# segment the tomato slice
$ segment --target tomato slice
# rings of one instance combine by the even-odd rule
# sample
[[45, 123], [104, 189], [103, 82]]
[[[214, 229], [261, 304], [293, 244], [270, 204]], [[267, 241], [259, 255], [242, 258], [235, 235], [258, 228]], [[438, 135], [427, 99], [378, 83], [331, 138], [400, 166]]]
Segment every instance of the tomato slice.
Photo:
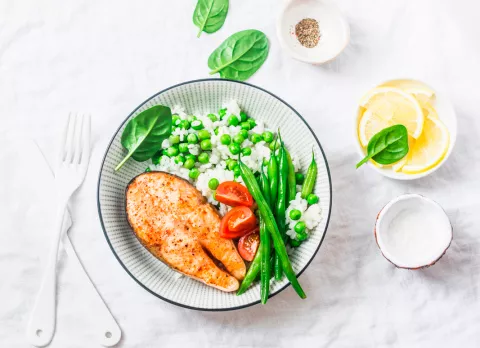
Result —
[[215, 195], [215, 199], [220, 202], [233, 207], [240, 206], [252, 207], [253, 203], [254, 203], [253, 198], [246, 187], [238, 182], [230, 181], [225, 181], [220, 184], [217, 188]]
[[220, 237], [227, 238], [231, 239], [240, 237], [246, 234], [256, 227], [256, 219], [253, 213], [250, 208], [244, 207], [235, 207], [230, 210], [222, 219], [220, 227]]
[[260, 241], [260, 239], [258, 231], [254, 231], [240, 238], [238, 245], [238, 250], [242, 258], [247, 261], [252, 261], [257, 251]]

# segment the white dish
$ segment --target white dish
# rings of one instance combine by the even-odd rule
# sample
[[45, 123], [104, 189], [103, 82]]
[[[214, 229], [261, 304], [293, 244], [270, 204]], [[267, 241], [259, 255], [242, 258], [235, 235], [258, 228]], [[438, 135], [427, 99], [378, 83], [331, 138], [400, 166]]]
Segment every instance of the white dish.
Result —
[[[277, 35], [281, 45], [292, 57], [298, 60], [314, 64], [322, 64], [330, 61], [337, 57], [344, 49], [348, 44], [350, 37], [350, 29], [348, 23], [338, 8], [334, 5], [324, 1], [318, 0], [290, 0], [282, 9], [277, 21]], [[295, 25], [305, 18], [312, 18], [318, 21], [321, 36], [318, 44], [312, 48], [307, 48], [301, 45], [295, 35]]]
[[377, 243], [384, 257], [398, 268], [415, 269], [432, 266], [443, 256], [450, 245], [453, 237], [452, 227], [448, 217], [440, 205], [432, 200], [417, 194], [406, 194], [398, 197], [389, 202], [378, 214], [374, 232]]
[[[449, 147], [445, 156], [439, 164], [432, 168], [422, 173], [416, 174], [407, 174], [400, 172], [396, 172], [389, 167], [376, 167], [371, 161], [367, 162], [368, 166], [384, 176], [394, 179], [401, 180], [409, 180], [418, 179], [429, 175], [439, 169], [447, 160], [453, 150], [456, 141], [457, 133], [457, 117], [452, 104], [444, 92], [437, 90], [422, 82], [410, 79], [394, 79], [378, 84], [378, 86], [398, 80], [411, 80], [424, 85], [434, 90], [436, 95], [435, 102], [433, 105], [437, 112], [440, 120], [444, 123], [448, 130], [450, 137]], [[361, 115], [361, 110], [360, 106], [357, 108], [354, 126], [354, 134], [356, 147], [360, 157], [359, 160], [366, 156], [366, 151], [362, 146], [358, 137], [358, 125]]]

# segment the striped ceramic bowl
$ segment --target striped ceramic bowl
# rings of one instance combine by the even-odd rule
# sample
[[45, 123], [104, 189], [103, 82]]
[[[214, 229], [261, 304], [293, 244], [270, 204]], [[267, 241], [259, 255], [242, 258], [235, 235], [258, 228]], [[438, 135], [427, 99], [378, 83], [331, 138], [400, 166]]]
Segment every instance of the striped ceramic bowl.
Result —
[[[206, 79], [186, 82], [166, 89], [152, 96], [138, 106], [122, 123], [114, 135], [107, 148], [100, 171], [98, 183], [98, 211], [104, 233], [113, 253], [123, 268], [135, 281], [152, 294], [173, 304], [192, 309], [214, 311], [240, 309], [260, 302], [260, 289], [258, 283], [252, 286], [245, 294], [238, 296], [234, 293], [226, 293], [210, 287], [187, 277], [179, 277], [177, 273], [156, 258], [143, 247], [132, 232], [126, 218], [125, 209], [125, 188], [131, 179], [144, 171], [148, 164], [129, 160], [117, 173], [113, 170], [125, 155], [126, 150], [122, 148], [120, 141], [121, 135], [128, 120], [149, 107], [160, 104], [172, 107], [176, 105], [184, 106], [189, 113], [203, 113], [220, 109], [225, 102], [235, 99], [246, 113], [257, 119], [263, 120], [270, 129], [280, 128], [284, 140], [292, 155], [298, 158], [303, 168], [307, 168], [311, 158], [310, 150], [313, 146], [318, 166], [318, 177], [314, 191], [319, 197], [322, 210], [322, 220], [306, 242], [294, 250], [291, 256], [292, 265], [297, 275], [303, 273], [318, 251], [326, 233], [331, 209], [332, 192], [330, 175], [327, 161], [318, 139], [303, 118], [288, 104], [271, 93], [250, 84], [220, 79]], [[276, 295], [289, 285], [287, 279], [272, 281], [270, 297]]]

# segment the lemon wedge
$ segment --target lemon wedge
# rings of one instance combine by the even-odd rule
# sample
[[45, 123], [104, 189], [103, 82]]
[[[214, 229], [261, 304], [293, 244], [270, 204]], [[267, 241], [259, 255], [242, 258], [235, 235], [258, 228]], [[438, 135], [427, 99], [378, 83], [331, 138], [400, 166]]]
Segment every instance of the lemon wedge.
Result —
[[398, 88], [390, 87], [380, 87], [372, 90], [363, 97], [360, 104], [362, 114], [359, 122], [358, 135], [362, 146], [366, 147], [371, 137], [383, 129], [396, 124], [402, 124], [407, 128], [409, 135], [415, 139], [419, 138], [422, 133], [425, 116], [419, 103], [412, 95]]
[[405, 163], [397, 170], [407, 174], [417, 174], [422, 173], [438, 165], [443, 159], [448, 151], [450, 139], [449, 132], [446, 126], [436, 117], [428, 116], [425, 120], [423, 132], [419, 138], [415, 141], [408, 154], [402, 161], [405, 160]]

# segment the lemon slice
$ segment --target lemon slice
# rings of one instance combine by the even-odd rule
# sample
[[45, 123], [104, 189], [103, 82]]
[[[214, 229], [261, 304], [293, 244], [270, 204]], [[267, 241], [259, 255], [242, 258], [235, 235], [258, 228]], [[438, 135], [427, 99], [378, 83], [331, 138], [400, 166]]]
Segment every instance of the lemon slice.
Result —
[[418, 138], [410, 149], [409, 153], [406, 157], [406, 163], [402, 166], [401, 171], [407, 174], [415, 174], [422, 173], [434, 167], [442, 161], [448, 151], [450, 138], [447, 127], [437, 118], [429, 116], [425, 120], [424, 127], [422, 135]]
[[438, 119], [438, 114], [436, 110], [430, 103], [431, 102], [425, 102], [424, 104], [420, 103], [424, 114], [425, 118], [430, 117]]
[[409, 136], [408, 138], [409, 150], [409, 151], [406, 156], [399, 161], [393, 164], [392, 166], [392, 170], [396, 172], [401, 172], [401, 170], [405, 165], [411, 157], [412, 153], [412, 149], [414, 148], [416, 140]]
[[429, 87], [420, 81], [399, 79], [400, 80], [394, 80], [383, 83], [380, 87], [392, 87], [401, 89], [407, 93], [412, 94], [418, 101], [423, 108], [424, 103], [433, 103], [435, 99], [435, 92]]
[[402, 124], [407, 128], [409, 135], [416, 139], [421, 135], [425, 116], [419, 103], [413, 96], [397, 88], [387, 87], [380, 87], [372, 90], [362, 98], [360, 105], [363, 109], [363, 114], [360, 119], [358, 130], [358, 136], [363, 147], [367, 146], [371, 137], [383, 129], [390, 126], [398, 124]]

